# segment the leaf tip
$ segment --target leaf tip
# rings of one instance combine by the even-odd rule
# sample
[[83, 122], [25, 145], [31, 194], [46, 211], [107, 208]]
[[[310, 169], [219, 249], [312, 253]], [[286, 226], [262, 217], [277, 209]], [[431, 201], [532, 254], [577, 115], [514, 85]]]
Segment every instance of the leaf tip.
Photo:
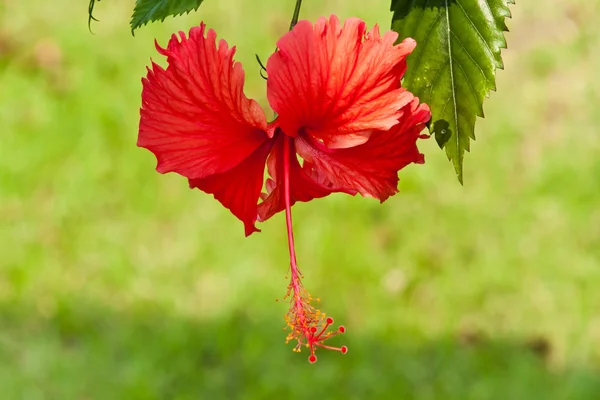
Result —
[[464, 186], [463, 176], [464, 178], [463, 170], [464, 158], [464, 154], [460, 149], [458, 154], [453, 156], [452, 159], [453, 157], [452, 163], [453, 163], [457, 179], [461, 185], [462, 186]]

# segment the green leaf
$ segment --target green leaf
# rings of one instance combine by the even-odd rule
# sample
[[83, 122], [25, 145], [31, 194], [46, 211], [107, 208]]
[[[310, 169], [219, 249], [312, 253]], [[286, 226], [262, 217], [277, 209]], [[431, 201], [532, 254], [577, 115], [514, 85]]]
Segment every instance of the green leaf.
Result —
[[136, 4], [132, 18], [130, 22], [133, 34], [135, 29], [147, 24], [148, 22], [160, 20], [162, 21], [167, 17], [180, 15], [184, 13], [188, 13], [193, 10], [197, 10], [203, 0], [136, 0]]
[[459, 181], [463, 183], [463, 164], [464, 152], [470, 150], [470, 139], [475, 139], [474, 130], [476, 116], [483, 117], [483, 98], [489, 96], [490, 90], [495, 90], [495, 70], [503, 68], [501, 49], [507, 47], [503, 32], [507, 30], [505, 18], [510, 17], [509, 4], [514, 4], [514, 0], [392, 0], [391, 11], [393, 11], [392, 29], [400, 34], [400, 39], [411, 37], [417, 41], [417, 48], [408, 58], [408, 69], [402, 84], [431, 107], [432, 115], [430, 130], [453, 164]]

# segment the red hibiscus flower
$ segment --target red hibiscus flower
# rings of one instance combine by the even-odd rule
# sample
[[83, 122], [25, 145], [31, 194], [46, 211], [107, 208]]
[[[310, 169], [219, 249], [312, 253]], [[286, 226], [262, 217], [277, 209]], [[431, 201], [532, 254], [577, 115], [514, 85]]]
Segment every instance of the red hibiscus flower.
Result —
[[[235, 51], [222, 39], [216, 45], [216, 33], [202, 25], [191, 29], [188, 37], [183, 33], [173, 35], [166, 48], [157, 47], [158, 52], [167, 57], [168, 68], [164, 69], [154, 62], [143, 80], [142, 104], [138, 144], [154, 153], [158, 161], [157, 172], [175, 172], [189, 179], [190, 186], [211, 194], [244, 223], [246, 236], [258, 230], [254, 225], [285, 209], [289, 243], [291, 278], [286, 297], [291, 300], [286, 320], [290, 330], [287, 339], [297, 341], [296, 352], [306, 345], [310, 352], [309, 361], [316, 362], [315, 349], [319, 347], [348, 352], [345, 346], [336, 348], [325, 345], [323, 341], [346, 330], [341, 326], [332, 332], [329, 328], [333, 321], [311, 305], [312, 296], [303, 288], [297, 264], [293, 240], [291, 206], [298, 201], [305, 202], [337, 192], [363, 195], [384, 201], [397, 192], [398, 171], [410, 163], [424, 163], [415, 143], [430, 116], [429, 108], [401, 86], [401, 79], [406, 69], [406, 57], [416, 46], [415, 40], [407, 39], [396, 46], [397, 34], [390, 31], [381, 36], [377, 27], [367, 32], [365, 23], [358, 19], [348, 19], [342, 27], [337, 17], [331, 16], [328, 20], [322, 17], [313, 25], [307, 21], [301, 21], [277, 42], [277, 49], [267, 62], [267, 97], [278, 118], [268, 123], [259, 104], [243, 95], [244, 73], [241, 65], [233, 60]], [[270, 178], [264, 182], [265, 164]]]

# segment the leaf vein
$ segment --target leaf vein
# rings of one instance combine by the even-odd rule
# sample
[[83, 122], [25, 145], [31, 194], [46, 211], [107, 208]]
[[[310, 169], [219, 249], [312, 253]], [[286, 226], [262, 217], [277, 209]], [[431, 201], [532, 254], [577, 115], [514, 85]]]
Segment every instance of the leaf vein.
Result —
[[472, 20], [466, 12], [463, 7], [458, 0], [455, 0], [456, 3], [460, 8], [462, 12], [467, 19], [470, 23], [473, 28], [477, 33], [479, 37], [484, 44], [491, 58], [495, 59], [496, 58], [493, 51], [488, 43], [484, 38], [480, 31]]
[[161, 0], [158, 2], [151, 8], [145, 13], [143, 17], [139, 19], [138, 23], [135, 25], [140, 26], [141, 26], [147, 20], [150, 15], [154, 14], [154, 13], [158, 8], [162, 6], [163, 0]]
[[[427, 0], [423, 8], [422, 7], [422, 11], [416, 24], [417, 28], [419, 26], [422, 20], [424, 15], [425, 15], [427, 5], [428, 5], [430, 0]], [[412, 0], [411, 3], [413, 6], [416, 0]]]
[[460, 70], [465, 78], [466, 81], [475, 99], [475, 102], [479, 103], [478, 97], [477, 94], [478, 94], [474, 87], [473, 87], [471, 82], [468, 78], [468, 76], [458, 59], [453, 59], [453, 60]]
[[[450, 37], [450, 26], [449, 15], [448, 0], [445, 0], [446, 10], [447, 34], [449, 63], [450, 67], [450, 73], [452, 92], [453, 107], [454, 111], [455, 127], [455, 137], [457, 149], [460, 149], [460, 144], [458, 128], [458, 122], [457, 109], [455, 88], [453, 60], [452, 55], [452, 47]], [[461, 177], [462, 173], [462, 170], [459, 174], [459, 180], [463, 181]], [[447, 107], [445, 105], [444, 109]], [[460, 160], [460, 154], [459, 157]]]
[[423, 41], [420, 45], [422, 49], [420, 53], [419, 52], [418, 57], [415, 61], [414, 65], [412, 66], [412, 70], [417, 70], [420, 65], [420, 63], [422, 59], [422, 57], [425, 52], [425, 45], [427, 44], [434, 26], [438, 24], [442, 18], [442, 15], [440, 14], [437, 19], [433, 22], [429, 28], [424, 40]]
[[448, 63], [447, 61], [444, 65], [439, 68], [437, 73], [433, 80], [429, 86], [429, 95], [425, 98], [430, 98], [433, 89], [438, 79], [441, 75], [441, 73]]
[[452, 33], [453, 36], [459, 44], [465, 51], [467, 55], [479, 69], [482, 74], [485, 81], [493, 84], [493, 82], [490, 82], [485, 74], [484, 70], [483, 69], [479, 63], [474, 59], [466, 48], [462, 43], [457, 35], [453, 32]]

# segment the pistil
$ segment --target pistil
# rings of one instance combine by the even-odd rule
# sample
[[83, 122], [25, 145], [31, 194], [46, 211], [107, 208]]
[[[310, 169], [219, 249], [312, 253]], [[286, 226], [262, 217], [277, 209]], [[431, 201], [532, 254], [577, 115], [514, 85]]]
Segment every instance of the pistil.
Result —
[[286, 338], [286, 343], [296, 339], [297, 343], [293, 350], [297, 352], [301, 351], [302, 346], [308, 347], [310, 352], [308, 360], [312, 363], [318, 361], [315, 352], [317, 347], [338, 351], [344, 354], [348, 351], [347, 346], [335, 347], [324, 345], [324, 341], [338, 334], [345, 333], [345, 327], [340, 325], [336, 331], [328, 330], [333, 323], [333, 319], [327, 316], [310, 303], [314, 300], [304, 287], [301, 280], [302, 275], [298, 268], [295, 250], [292, 222], [290, 187], [290, 144], [291, 138], [285, 134], [283, 150], [284, 174], [284, 191], [287, 229], [290, 260], [290, 281], [285, 298], [290, 298], [290, 308], [286, 316], [286, 322], [290, 330]]

